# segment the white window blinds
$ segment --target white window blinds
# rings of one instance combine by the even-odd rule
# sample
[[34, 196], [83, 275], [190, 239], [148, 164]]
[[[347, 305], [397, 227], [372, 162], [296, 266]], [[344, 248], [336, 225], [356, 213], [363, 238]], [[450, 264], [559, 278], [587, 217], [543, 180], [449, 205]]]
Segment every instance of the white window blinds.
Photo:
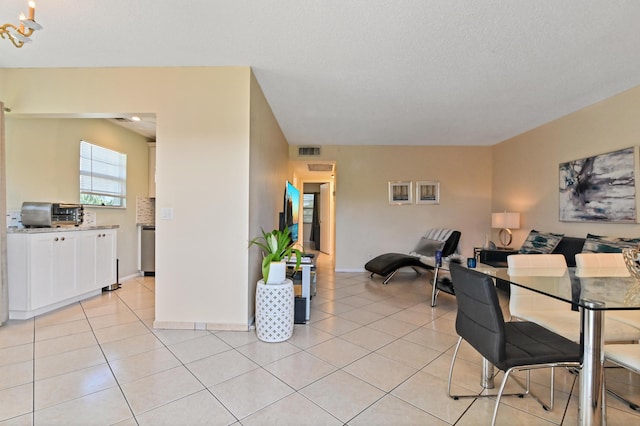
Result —
[[98, 146], [83, 140], [80, 143], [80, 200], [81, 204], [117, 207], [126, 207], [126, 154], [121, 153]]

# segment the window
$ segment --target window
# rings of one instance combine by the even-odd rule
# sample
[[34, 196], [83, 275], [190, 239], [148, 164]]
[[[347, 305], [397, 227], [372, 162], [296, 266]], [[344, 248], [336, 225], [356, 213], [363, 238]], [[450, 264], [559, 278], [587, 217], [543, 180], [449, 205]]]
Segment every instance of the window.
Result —
[[303, 196], [303, 223], [312, 223], [313, 218], [314, 200], [314, 193], [304, 193]]
[[126, 154], [121, 153], [98, 146], [83, 140], [80, 143], [80, 203], [90, 205], [117, 207], [126, 207]]

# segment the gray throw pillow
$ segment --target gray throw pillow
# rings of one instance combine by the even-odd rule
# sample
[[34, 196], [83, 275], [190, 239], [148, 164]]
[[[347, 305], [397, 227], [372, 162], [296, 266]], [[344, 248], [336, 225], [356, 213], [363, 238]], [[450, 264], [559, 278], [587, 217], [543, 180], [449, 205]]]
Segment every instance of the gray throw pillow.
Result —
[[563, 236], [563, 234], [542, 233], [535, 230], [532, 230], [525, 241], [520, 248], [519, 253], [526, 254], [551, 254], [555, 248], [559, 243]]
[[623, 248], [637, 248], [640, 243], [640, 238], [621, 238], [604, 236], [600, 236], [589, 234], [588, 233], [582, 250], [583, 253], [621, 253]]
[[442, 250], [446, 242], [442, 241], [434, 240], [422, 237], [419, 242], [415, 248], [412, 253], [414, 255], [434, 257], [437, 250]]

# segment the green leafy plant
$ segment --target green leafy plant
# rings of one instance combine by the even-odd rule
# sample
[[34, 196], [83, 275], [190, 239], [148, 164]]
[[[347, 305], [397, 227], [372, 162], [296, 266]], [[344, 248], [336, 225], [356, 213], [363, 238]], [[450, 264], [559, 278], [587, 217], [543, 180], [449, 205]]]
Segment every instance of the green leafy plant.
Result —
[[299, 268], [302, 256], [302, 252], [294, 247], [294, 243], [291, 239], [289, 228], [282, 230], [274, 230], [268, 233], [261, 229], [262, 236], [257, 237], [250, 241], [249, 246], [256, 245], [260, 247], [263, 252], [262, 273], [265, 284], [268, 280], [271, 262], [279, 262], [295, 254], [296, 258], [296, 263], [295, 270]]

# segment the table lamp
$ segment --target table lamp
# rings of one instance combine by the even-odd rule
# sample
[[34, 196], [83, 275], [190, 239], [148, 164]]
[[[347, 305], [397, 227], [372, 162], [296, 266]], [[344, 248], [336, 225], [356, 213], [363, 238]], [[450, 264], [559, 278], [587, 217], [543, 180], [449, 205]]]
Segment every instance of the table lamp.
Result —
[[500, 229], [499, 234], [499, 241], [503, 247], [508, 247], [512, 241], [512, 234], [511, 229], [520, 229], [520, 214], [516, 212], [506, 212], [492, 213], [492, 228]]

